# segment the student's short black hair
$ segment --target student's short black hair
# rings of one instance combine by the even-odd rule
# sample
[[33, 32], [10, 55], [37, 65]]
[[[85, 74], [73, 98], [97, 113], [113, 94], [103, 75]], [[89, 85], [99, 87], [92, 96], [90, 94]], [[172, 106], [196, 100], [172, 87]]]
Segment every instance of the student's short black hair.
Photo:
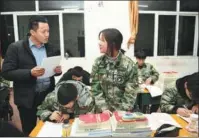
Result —
[[123, 41], [123, 36], [120, 31], [115, 28], [107, 28], [109, 29], [105, 29], [100, 32], [98, 37], [100, 37], [101, 33], [103, 35], [108, 44], [108, 49], [110, 52], [111, 56], [113, 55], [113, 51], [114, 49], [119, 50], [121, 49], [121, 45]]
[[137, 51], [136, 49], [135, 56], [136, 58], [141, 59], [146, 59], [147, 56], [145, 51], [142, 49], [138, 49]]
[[[44, 23], [48, 23], [48, 21], [46, 17], [39, 15], [34, 15], [30, 17], [28, 26], [29, 32], [31, 30], [35, 30], [35, 32], [38, 28], [38, 26], [39, 22]], [[30, 33], [27, 34], [30, 35]]]
[[195, 101], [198, 105], [199, 103], [199, 72], [197, 72], [193, 74], [188, 77], [187, 82], [187, 88], [190, 92], [192, 96], [193, 97], [191, 97], [193, 101]]
[[77, 89], [75, 85], [70, 83], [62, 83], [64, 84], [59, 84], [61, 85], [58, 89], [57, 95], [58, 101], [61, 105], [65, 105], [74, 100], [75, 100], [78, 94], [78, 93]]

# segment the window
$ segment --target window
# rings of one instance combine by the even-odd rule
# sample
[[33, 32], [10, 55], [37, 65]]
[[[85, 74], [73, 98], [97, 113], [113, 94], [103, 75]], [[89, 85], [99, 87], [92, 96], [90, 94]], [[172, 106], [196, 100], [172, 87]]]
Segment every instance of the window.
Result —
[[[47, 15], [49, 16], [44, 16], [48, 19], [50, 30], [49, 44], [50, 43], [52, 43], [54, 45], [55, 51], [58, 51], [56, 52], [60, 53], [60, 40], [59, 27], [58, 16], [56, 15]], [[19, 39], [23, 39], [26, 38], [28, 31], [29, 33], [28, 28], [28, 24], [29, 18], [32, 16], [18, 16], [18, 27], [19, 35]]]
[[176, 16], [167, 16], [161, 15], [159, 16], [158, 37], [158, 54], [159, 56], [170, 55], [174, 55], [175, 39], [175, 30], [176, 20]]
[[85, 55], [85, 46], [84, 29], [84, 14], [63, 14], [63, 18], [64, 36], [64, 42], [65, 54], [66, 52], [68, 53], [70, 57], [84, 57]]
[[35, 1], [33, 0], [26, 0], [28, 1], [22, 0], [15, 0], [17, 1], [13, 0], [1, 0], [1, 11], [7, 12], [12, 11], [35, 11]]
[[153, 11], [176, 11], [176, 2], [175, 0], [171, 1], [153, 1], [149, 0], [151, 1], [139, 1], [139, 10], [145, 10], [150, 11], [148, 10]]
[[50, 1], [40, 0], [39, 3], [39, 9], [42, 10], [57, 10], [72, 9], [76, 9], [83, 10], [84, 8], [84, 1]]
[[154, 14], [140, 14], [139, 17], [139, 25], [138, 32], [135, 44], [135, 50], [140, 49], [140, 48], [145, 50], [146, 51], [148, 56], [153, 56], [154, 42]]
[[199, 10], [199, 1], [197, 0], [180, 0], [180, 11], [185, 11], [198, 12]]
[[0, 30], [1, 30], [0, 33], [1, 33], [0, 37], [0, 41], [2, 56], [4, 58], [6, 52], [8, 47], [11, 43], [15, 41], [14, 36], [13, 18], [13, 16], [11, 15], [1, 15], [0, 18], [1, 29]]
[[195, 21], [195, 17], [191, 16], [180, 16], [179, 21], [179, 33], [178, 50], [178, 55], [193, 55], [193, 51], [194, 39]]

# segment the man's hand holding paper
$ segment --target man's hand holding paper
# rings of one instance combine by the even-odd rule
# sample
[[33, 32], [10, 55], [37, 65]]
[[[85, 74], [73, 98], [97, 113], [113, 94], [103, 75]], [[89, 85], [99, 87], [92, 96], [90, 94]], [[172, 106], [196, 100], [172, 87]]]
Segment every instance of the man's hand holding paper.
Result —
[[42, 63], [41, 64], [41, 68], [44, 68], [45, 70], [44, 74], [38, 78], [45, 78], [53, 76], [53, 75], [62, 73], [61, 66], [60, 67], [61, 56], [56, 56], [52, 57], [44, 58]]

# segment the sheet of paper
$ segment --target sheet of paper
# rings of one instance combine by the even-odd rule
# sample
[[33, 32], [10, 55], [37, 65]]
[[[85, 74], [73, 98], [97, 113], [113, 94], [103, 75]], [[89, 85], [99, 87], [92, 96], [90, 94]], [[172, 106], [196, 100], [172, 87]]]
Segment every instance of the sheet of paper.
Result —
[[45, 69], [45, 72], [43, 76], [37, 77], [40, 78], [45, 78], [53, 76], [55, 73], [54, 71], [55, 67], [60, 65], [61, 57], [62, 56], [54, 56], [52, 57], [44, 58], [41, 64], [41, 67]]
[[150, 93], [152, 97], [154, 97], [161, 96], [163, 92], [161, 89], [156, 86], [147, 85], [146, 87]]
[[180, 116], [178, 113], [177, 116], [178, 116], [184, 120], [189, 123], [191, 121], [190, 118], [191, 117], [186, 117]]
[[171, 115], [164, 113], [151, 113], [153, 114], [148, 114], [144, 115], [148, 118], [149, 124], [149, 125], [151, 128], [151, 130], [157, 130], [161, 125], [166, 124], [170, 124], [180, 128], [182, 128], [171, 116]]
[[47, 121], [47, 123], [46, 121], [44, 125], [38, 134], [37, 137], [61, 137], [62, 135], [62, 123], [52, 123]]

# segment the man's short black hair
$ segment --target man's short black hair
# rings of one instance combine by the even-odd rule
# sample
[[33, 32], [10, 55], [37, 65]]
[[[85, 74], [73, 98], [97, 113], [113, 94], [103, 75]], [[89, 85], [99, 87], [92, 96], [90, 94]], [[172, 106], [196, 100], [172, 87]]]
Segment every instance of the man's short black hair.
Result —
[[197, 72], [193, 74], [188, 77], [187, 84], [187, 88], [190, 92], [192, 96], [191, 95], [192, 100], [198, 104], [199, 104], [199, 72]]
[[59, 88], [57, 94], [58, 101], [61, 105], [65, 105], [74, 100], [75, 100], [78, 94], [78, 92], [76, 86], [70, 83], [63, 83]]
[[136, 58], [141, 59], [146, 59], [147, 55], [146, 57], [146, 51], [145, 53], [144, 49], [138, 49], [137, 51], [136, 49], [135, 56]]
[[[39, 15], [34, 15], [30, 17], [28, 27], [29, 31], [32, 30], [37, 30], [38, 28], [38, 26], [39, 22], [44, 23], [48, 23], [48, 21], [46, 17]], [[30, 33], [27, 34], [30, 35]]]

